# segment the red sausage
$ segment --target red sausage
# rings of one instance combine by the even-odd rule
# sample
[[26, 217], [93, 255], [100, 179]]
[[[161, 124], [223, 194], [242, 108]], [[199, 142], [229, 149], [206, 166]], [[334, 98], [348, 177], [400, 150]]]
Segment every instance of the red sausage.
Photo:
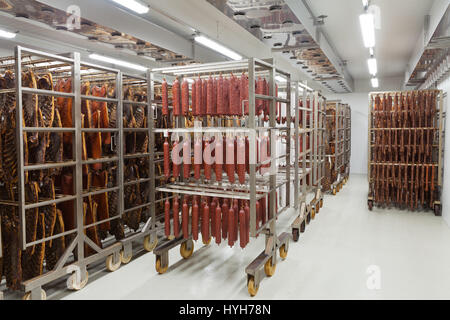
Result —
[[198, 115], [197, 110], [197, 82], [194, 78], [194, 81], [192, 85], [192, 112], [194, 116], [196, 116]]
[[180, 83], [177, 78], [174, 82], [172, 87], [173, 101], [173, 115], [175, 116], [179, 116], [181, 113], [180, 106], [180, 102], [181, 98], [180, 93], [181, 89], [180, 88]]
[[229, 210], [228, 199], [224, 199], [222, 206], [222, 238], [225, 239], [227, 238], [227, 234], [228, 230], [227, 225], [228, 227], [228, 214]]
[[265, 197], [260, 200], [262, 200], [261, 207], [261, 216], [262, 224], [264, 225], [266, 221], [267, 214], [266, 199], [268, 197]]
[[164, 210], [165, 218], [165, 236], [168, 237], [169, 237], [171, 232], [170, 219], [170, 203], [168, 199], [165, 202]]
[[218, 85], [218, 81], [217, 79], [213, 79], [213, 100], [212, 111], [212, 115], [216, 116], [217, 114], [217, 95]]
[[197, 138], [194, 145], [194, 178], [197, 180], [201, 179], [200, 178], [200, 173], [202, 161], [202, 143], [200, 139], [201, 138]]
[[245, 157], [246, 153], [245, 146], [245, 141], [241, 136], [239, 139], [238, 137], [237, 148], [237, 168], [239, 181], [240, 185], [245, 183], [245, 174], [246, 168]]
[[224, 108], [224, 80], [222, 76], [223, 75], [220, 75], [217, 85], [217, 114], [218, 116], [222, 116], [225, 113]]
[[[258, 79], [256, 83], [256, 88], [255, 90], [256, 94], [260, 94], [260, 95], [264, 94], [264, 85], [263, 81], [259, 76]], [[257, 116], [261, 115], [261, 114], [263, 110], [263, 103], [264, 101], [260, 99], [256, 99], [256, 108], [255, 112]]]
[[200, 116], [206, 116], [207, 110], [207, 85], [208, 81], [206, 80], [205, 79], [202, 83], [202, 103], [201, 112]]
[[189, 208], [186, 199], [185, 199], [183, 203], [182, 210], [182, 226], [183, 238], [186, 239], [189, 237], [189, 227], [188, 229], [189, 223]]
[[198, 240], [198, 236], [199, 218], [199, 210], [198, 201], [195, 197], [194, 201], [192, 213], [192, 232], [193, 240]]
[[230, 81], [229, 91], [230, 103], [230, 114], [233, 115], [239, 115], [240, 113], [240, 108], [239, 104], [240, 100], [240, 81], [233, 75], [232, 74]]
[[231, 247], [235, 246], [234, 245], [234, 233], [233, 235], [235, 221], [234, 212], [233, 208], [230, 208], [228, 212], [228, 245]]
[[222, 181], [223, 152], [223, 140], [222, 136], [218, 136], [217, 139], [215, 147], [215, 171], [216, 181]]
[[234, 140], [230, 138], [227, 138], [226, 147], [226, 170], [230, 183], [234, 183], [235, 181], [234, 152]]
[[167, 115], [169, 114], [168, 103], [168, 86], [165, 78], [164, 77], [162, 84], [162, 113], [163, 115]]
[[[180, 165], [175, 163], [174, 161], [173, 163], [173, 177], [175, 178], [179, 177], [180, 173]], [[175, 141], [173, 145], [173, 148], [176, 149], [179, 142], [177, 141]]]
[[210, 144], [208, 140], [205, 141], [204, 161], [204, 171], [205, 179], [207, 180], [211, 180], [211, 169], [212, 165], [211, 162], [212, 162], [211, 155]]
[[199, 76], [199, 78], [196, 82], [196, 114], [197, 116], [201, 116], [202, 110], [202, 81]]
[[215, 218], [215, 214], [217, 206], [217, 200], [215, 197], [211, 203], [210, 210], [210, 218], [211, 230], [211, 234], [214, 238], [216, 236], [215, 233], [215, 222], [216, 224]]
[[256, 201], [255, 209], [256, 213], [256, 229], [259, 229], [260, 225], [261, 216], [261, 212], [260, 207], [261, 209], [260, 201], [262, 200], [257, 200], [259, 201]]
[[[263, 112], [264, 110], [265, 121], [267, 121], [266, 118], [267, 117], [269, 116], [269, 100], [264, 100], [264, 105], [263, 103], [264, 108]], [[268, 96], [269, 94], [269, 86], [265, 78], [264, 79], [263, 81], [264, 95]]]
[[203, 209], [202, 220], [201, 225], [202, 233], [202, 237], [203, 243], [205, 243], [206, 244], [210, 238], [209, 231], [209, 206], [207, 202], [205, 202]]
[[249, 169], [249, 140], [247, 136], [245, 139], [245, 159], [246, 167], [246, 171], [249, 175], [250, 172]]
[[163, 145], [164, 155], [164, 174], [166, 178], [169, 178], [170, 176], [170, 155], [169, 144], [167, 139], [166, 137]]
[[208, 115], [212, 115], [213, 113], [213, 106], [214, 98], [213, 100], [214, 85], [213, 78], [212, 80], [211, 75], [207, 81], [207, 103], [206, 114]]
[[[242, 109], [243, 101], [248, 100], [247, 96], [248, 94], [248, 79], [244, 72], [242, 74], [240, 80], [240, 101], [239, 112], [240, 116], [242, 113]], [[247, 115], [248, 115], [249, 110], [249, 106], [248, 101], [244, 103], [244, 114]]]
[[239, 206], [238, 201], [239, 200], [235, 199], [233, 201], [233, 210], [235, 214], [234, 215], [234, 223], [232, 232], [234, 241], [237, 241], [238, 237], [239, 211]]
[[185, 139], [184, 143], [183, 144], [183, 177], [186, 179], [190, 177], [191, 165], [191, 148], [190, 139]]
[[219, 204], [216, 208], [215, 211], [215, 229], [214, 234], [216, 239], [216, 243], [219, 244], [221, 243], [221, 218], [222, 210]]
[[185, 79], [184, 79], [181, 86], [181, 102], [182, 114], [186, 116], [188, 115], [189, 109], [189, 84], [187, 80]]
[[179, 204], [178, 199], [176, 196], [173, 201], [173, 216], [174, 234], [175, 238], [178, 238], [179, 234]]
[[246, 230], [245, 234], [246, 238], [246, 244], [250, 243], [249, 242], [250, 223], [250, 209], [247, 201], [245, 204], [244, 212], [245, 210], [246, 224]]
[[239, 228], [240, 236], [239, 234], [240, 240], [240, 247], [243, 248], [245, 247], [247, 243], [246, 230], [247, 230], [246, 223], [246, 215], [244, 209], [241, 209], [239, 212]]
[[230, 102], [229, 91], [230, 83], [229, 79], [225, 78], [223, 84], [223, 107], [222, 105], [223, 110], [222, 115], [230, 115], [230, 106], [229, 108]]

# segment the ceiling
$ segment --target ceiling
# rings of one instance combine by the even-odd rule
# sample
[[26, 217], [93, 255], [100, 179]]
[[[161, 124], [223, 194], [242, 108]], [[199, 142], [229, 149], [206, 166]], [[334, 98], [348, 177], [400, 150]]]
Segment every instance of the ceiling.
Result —
[[[378, 64], [378, 77], [380, 78], [404, 76], [407, 65], [423, 29], [424, 17], [429, 12], [434, 0], [371, 0], [371, 4], [378, 6], [381, 12], [381, 29], [376, 31], [376, 47], [375, 54]], [[316, 16], [321, 15], [326, 15], [324, 30], [329, 37], [341, 59], [347, 61], [347, 69], [354, 79], [366, 79], [370, 78], [367, 65], [367, 60], [370, 52], [364, 47], [359, 22], [359, 16], [363, 11], [362, 0], [345, 0], [345, 5], [342, 5], [342, 1], [318, 0], [307, 0], [308, 4]]]

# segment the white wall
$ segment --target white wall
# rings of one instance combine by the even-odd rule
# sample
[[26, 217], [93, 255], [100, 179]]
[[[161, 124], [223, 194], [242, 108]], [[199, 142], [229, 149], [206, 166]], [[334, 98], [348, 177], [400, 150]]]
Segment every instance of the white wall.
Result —
[[380, 87], [375, 90], [371, 87], [369, 79], [359, 79], [355, 80], [355, 90], [353, 93], [345, 94], [335, 94], [327, 95], [327, 100], [340, 100], [344, 103], [348, 103], [351, 107], [352, 111], [352, 131], [351, 135], [352, 141], [352, 150], [350, 166], [351, 173], [358, 174], [367, 174], [368, 140], [368, 115], [369, 93], [372, 91], [387, 91], [400, 90], [402, 85], [403, 78], [388, 78], [380, 79]]
[[[445, 128], [448, 130], [445, 130], [444, 160], [444, 166], [443, 187], [441, 195], [442, 207], [442, 215], [447, 224], [450, 226], [450, 200], [448, 196], [446, 196], [450, 190], [450, 165], [449, 163], [450, 159], [450, 155], [448, 151], [450, 148], [450, 115], [447, 114], [446, 123]], [[444, 90], [448, 94], [450, 91], [450, 76], [445, 81], [438, 86], [438, 89]], [[444, 101], [444, 106], [445, 110], [448, 110], [448, 95]]]

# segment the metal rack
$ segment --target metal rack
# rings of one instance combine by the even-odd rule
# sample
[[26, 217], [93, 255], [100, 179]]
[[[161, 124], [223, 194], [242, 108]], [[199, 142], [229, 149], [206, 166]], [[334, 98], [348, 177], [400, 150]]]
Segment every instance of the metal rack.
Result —
[[345, 142], [345, 129], [344, 125], [345, 121], [345, 105], [338, 101], [327, 101], [326, 110], [326, 118], [327, 122], [326, 126], [328, 145], [327, 143], [328, 148], [326, 152], [326, 157], [328, 161], [328, 167], [326, 167], [324, 191], [332, 190], [331, 191], [334, 196], [338, 191], [339, 192], [345, 182], [344, 176], [342, 170], [344, 170]]
[[345, 182], [349, 179], [350, 169], [351, 147], [351, 108], [349, 105], [345, 105], [345, 116], [344, 127], [345, 129], [344, 134], [345, 132], [344, 139], [345, 139], [344, 144], [344, 173], [343, 171], [344, 176], [344, 180]]
[[[286, 161], [286, 168], [282, 171], [277, 169], [276, 160], [282, 158], [291, 159], [291, 139], [286, 139], [286, 155], [279, 157], [274, 157], [272, 151], [276, 149], [276, 142], [274, 138], [277, 132], [285, 132], [287, 137], [291, 137], [291, 126], [282, 127], [276, 126], [276, 110], [277, 102], [290, 105], [290, 75], [274, 67], [271, 59], [267, 61], [252, 58], [247, 60], [203, 64], [168, 68], [154, 69], [152, 75], [152, 82], [163, 77], [172, 78], [177, 76], [194, 77], [206, 77], [212, 74], [248, 73], [248, 84], [254, 84], [257, 75], [263, 74], [268, 78], [269, 90], [269, 95], [256, 94], [254, 85], [249, 85], [248, 99], [249, 109], [249, 116], [236, 116], [219, 119], [204, 118], [201, 125], [207, 128], [186, 128], [186, 118], [181, 116], [173, 122], [174, 127], [165, 129], [155, 129], [155, 133], [165, 132], [166, 137], [170, 134], [210, 134], [214, 133], [219, 134], [232, 132], [237, 135], [244, 135], [248, 137], [249, 143], [249, 174], [246, 175], [245, 184], [231, 183], [225, 178], [221, 182], [212, 180], [207, 183], [199, 182], [190, 183], [190, 179], [184, 180], [180, 178], [169, 180], [167, 184], [156, 188], [155, 191], [167, 192], [177, 197], [180, 194], [184, 194], [244, 200], [249, 202], [250, 219], [249, 224], [250, 237], [256, 237], [261, 233], [266, 235], [266, 248], [246, 269], [248, 290], [251, 295], [255, 295], [262, 280], [265, 276], [271, 276], [275, 270], [278, 248], [285, 259], [289, 243], [289, 236], [286, 232], [277, 236], [276, 223], [277, 216], [288, 209], [291, 205], [290, 195], [291, 167], [290, 161]], [[162, 241], [154, 250], [156, 258], [156, 268], [159, 273], [164, 273], [168, 267], [168, 251], [181, 244], [180, 250], [183, 258], [189, 258], [193, 252], [192, 231], [190, 226], [187, 234], [180, 233], [178, 237], [171, 236]], [[256, 160], [256, 137], [262, 134], [269, 134], [271, 155], [270, 161], [262, 162]], [[256, 203], [259, 199], [269, 196], [268, 220], [257, 227]], [[270, 102], [270, 112], [268, 124], [255, 114], [255, 105], [257, 99]], [[278, 73], [287, 79], [287, 98], [275, 97], [276, 88], [275, 77]], [[276, 211], [276, 193], [282, 186], [286, 186], [286, 206]], [[260, 176], [257, 172], [257, 166], [270, 163], [270, 176]], [[291, 124], [291, 109], [287, 107], [287, 123]], [[204, 240], [204, 244], [209, 244], [210, 240]], [[245, 106], [242, 102], [242, 111]]]
[[[443, 162], [446, 112], [444, 102], [444, 92], [440, 90], [421, 90], [419, 91], [405, 91], [373, 92], [369, 94], [368, 157], [368, 179], [369, 185], [368, 206], [371, 211], [374, 204], [382, 206], [388, 206], [392, 205], [413, 210], [420, 208], [433, 210], [436, 216], [441, 216], [441, 194], [443, 182]], [[385, 148], [387, 156], [380, 156], [380, 151]], [[391, 142], [386, 143], [390, 138]]]
[[[153, 122], [155, 118], [150, 93], [144, 101], [125, 100], [122, 89], [126, 86], [138, 86], [148, 93], [152, 92], [149, 72], [141, 76], [122, 73], [118, 70], [80, 61], [79, 53], [61, 56], [18, 46], [15, 50], [15, 61], [22, 62], [14, 64], [16, 77], [14, 89], [0, 91], [0, 93], [14, 93], [16, 98], [15, 119], [15, 131], [17, 150], [17, 183], [11, 187], [17, 191], [18, 199], [3, 199], [0, 205], [12, 208], [19, 218], [20, 226], [18, 233], [21, 249], [26, 250], [34, 246], [61, 239], [66, 244], [54, 267], [46, 266], [44, 273], [28, 280], [22, 281], [17, 289], [26, 292], [24, 299], [45, 299], [46, 295], [42, 287], [53, 281], [70, 275], [67, 284], [69, 289], [80, 290], [87, 284], [88, 278], [87, 266], [106, 258], [106, 268], [110, 271], [116, 271], [122, 263], [128, 263], [131, 259], [131, 243], [144, 238], [144, 248], [149, 252], [156, 244], [156, 235], [159, 225], [156, 220], [153, 193], [146, 202], [124, 208], [124, 187], [135, 184], [146, 185], [149, 190], [154, 190], [154, 155]], [[23, 98], [31, 95], [38, 100], [41, 96], [63, 98], [72, 101], [72, 127], [25, 127], [23, 121]], [[24, 135], [34, 132], [72, 134], [72, 158], [65, 157], [62, 162], [51, 163], [25, 164], [24, 151]], [[74, 205], [75, 227], [34, 241], [29, 241], [29, 234], [26, 227], [26, 211], [70, 202]], [[59, 168], [72, 169], [73, 193], [66, 194], [58, 189], [55, 198], [36, 202], [26, 201], [25, 190], [29, 172], [39, 170], [56, 169]], [[54, 75], [54, 79], [71, 79], [71, 91], [67, 92], [24, 87], [21, 80], [24, 66], [30, 70], [38, 69]], [[116, 109], [116, 127], [84, 127], [82, 109], [90, 102], [113, 104]], [[93, 241], [89, 235], [97, 231], [99, 227], [115, 223], [122, 223], [125, 214], [131, 211], [145, 209], [150, 212], [148, 219], [140, 223], [138, 230], [133, 231], [124, 229], [122, 236], [103, 235], [101, 241]], [[115, 213], [103, 218], [90, 221], [85, 220], [84, 201], [93, 197], [105, 195], [110, 202], [108, 195], [114, 194], [110, 204], [116, 208]], [[88, 158], [84, 146], [84, 138], [91, 134], [111, 134], [111, 150], [94, 158]], [[145, 115], [148, 120], [146, 128], [123, 128], [123, 104], [145, 108]], [[148, 158], [149, 173], [147, 178], [134, 181], [125, 181], [124, 161]], [[148, 137], [147, 152], [128, 154], [124, 153], [124, 133], [146, 133]], [[100, 187], [92, 187], [85, 171], [91, 166], [99, 164], [114, 168], [110, 175], [108, 184]], [[115, 95], [95, 96], [81, 91], [84, 84], [111, 81]]]

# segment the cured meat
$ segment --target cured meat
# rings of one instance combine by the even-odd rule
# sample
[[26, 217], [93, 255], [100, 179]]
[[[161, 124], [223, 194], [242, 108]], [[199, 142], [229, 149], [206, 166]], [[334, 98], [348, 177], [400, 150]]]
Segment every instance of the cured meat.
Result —
[[[53, 96], [40, 96], [38, 100], [38, 108], [41, 114], [41, 121], [40, 125], [44, 127], [52, 127], [54, 122], [55, 112], [55, 104]], [[40, 89], [51, 91], [54, 89], [52, 75], [48, 73], [41, 77], [37, 79], [37, 88]], [[45, 133], [47, 143], [46, 147], [48, 147], [50, 143], [49, 138], [50, 133]]]
[[182, 209], [182, 227], [183, 237], [184, 239], [188, 239], [189, 237], [189, 208], [187, 202], [186, 197], [184, 198]]
[[228, 237], [228, 245], [233, 248], [235, 240], [234, 236], [235, 222], [235, 212], [233, 208], [230, 208], [228, 212], [228, 221], [227, 225]]
[[229, 92], [230, 114], [233, 115], [239, 115], [241, 111], [240, 110], [240, 82], [233, 74], [230, 79]]
[[19, 214], [17, 208], [15, 207], [0, 205], [0, 207], [2, 218], [2, 231], [3, 255], [3, 271], [6, 278], [6, 283], [7, 287], [13, 290], [19, 290], [22, 279], [22, 251], [20, 245], [19, 247], [20, 242], [19, 238], [20, 234], [19, 230], [20, 226]]
[[198, 180], [200, 179], [200, 175], [202, 160], [202, 145], [201, 140], [200, 138], [196, 138], [194, 145], [194, 177], [197, 181]]
[[[123, 103], [123, 128], [137, 128], [136, 121], [134, 116], [133, 107], [131, 104]], [[124, 150], [126, 154], [132, 154], [136, 153], [136, 132], [128, 132], [124, 134], [124, 140], [125, 144], [124, 146]], [[124, 100], [131, 101], [133, 100], [133, 93], [130, 87], [124, 90]]]
[[[52, 241], [46, 242], [45, 254], [46, 268], [48, 270], [53, 270], [57, 263], [64, 253], [66, 248], [65, 243], [65, 236], [60, 236]], [[64, 232], [64, 223], [61, 210], [56, 210], [56, 216], [55, 223], [53, 229], [53, 234], [60, 234]]]
[[162, 113], [165, 117], [166, 116], [169, 114], [168, 101], [168, 85], [165, 78], [164, 77], [162, 84]]
[[246, 233], [247, 229], [246, 222], [246, 215], [244, 209], [241, 209], [239, 212], [239, 231], [240, 243], [240, 247], [243, 248], [246, 246], [247, 242]]
[[237, 143], [237, 168], [239, 181], [240, 185], [245, 183], [245, 173], [246, 169], [245, 156], [245, 140], [241, 137], [239, 137]]
[[[73, 98], [66, 98], [58, 97], [56, 100], [57, 104], [57, 108], [60, 114], [63, 127], [72, 128], [74, 127], [73, 123], [72, 112], [72, 108]], [[66, 159], [72, 159], [72, 144], [73, 134], [69, 132], [63, 133], [64, 149], [64, 155]], [[55, 87], [55, 91], [70, 93], [72, 92], [72, 81], [70, 77], [66, 79], [59, 79]]]
[[[23, 94], [22, 101], [24, 122], [26, 127], [39, 127], [38, 112], [38, 99], [37, 95], [31, 94]], [[22, 86], [36, 89], [37, 87], [36, 79], [34, 74], [31, 70], [22, 74]], [[37, 146], [39, 142], [37, 131], [32, 133], [27, 133], [27, 139], [29, 148]]]
[[210, 223], [209, 212], [209, 206], [206, 200], [204, 203], [204, 205], [202, 211], [201, 230], [202, 236], [202, 240], [205, 245], [209, 240], [210, 238], [210, 236], [209, 232], [210, 228], [209, 221]]
[[189, 112], [189, 84], [187, 80], [185, 79], [184, 79], [181, 86], [181, 104], [182, 114], [185, 116], [187, 116]]
[[209, 141], [207, 140], [205, 141], [204, 158], [204, 175], [206, 180], [211, 180], [212, 160], [211, 155], [212, 151], [210, 146], [211, 146]]
[[[45, 155], [45, 162], [63, 162], [63, 133], [59, 132], [52, 132], [49, 136], [49, 143]], [[52, 127], [62, 127], [62, 124], [59, 112], [58, 110], [55, 110], [54, 116], [53, 123]], [[62, 170], [61, 168], [54, 168], [49, 170], [50, 175], [55, 176], [60, 175]]]
[[[124, 200], [125, 209], [130, 209], [143, 204], [142, 197], [141, 199], [140, 184], [132, 184], [124, 187]], [[135, 231], [139, 229], [139, 224], [141, 220], [142, 208], [140, 209], [136, 209], [126, 213], [123, 216], [124, 223], [128, 226]], [[126, 182], [131, 181], [135, 181], [140, 179], [138, 166], [134, 164], [125, 165], [124, 172], [124, 177], [126, 177]]]
[[222, 220], [221, 218], [222, 224], [222, 238], [225, 239], [227, 238], [228, 230], [228, 218], [229, 208], [228, 199], [224, 199], [223, 201], [222, 208]]
[[215, 152], [215, 173], [216, 181], [222, 181], [223, 160], [223, 139], [221, 135], [220, 135], [216, 137]]
[[170, 155], [169, 144], [167, 138], [165, 138], [164, 145], [163, 144], [164, 160], [164, 174], [167, 179], [170, 177]]
[[179, 234], [180, 227], [179, 218], [179, 204], [178, 197], [175, 197], [173, 200], [173, 207], [172, 205], [173, 213], [173, 224], [174, 234], [175, 238], [178, 238]]
[[249, 90], [248, 85], [249, 87], [248, 81], [248, 77], [244, 74], [246, 73], [242, 73], [240, 80], [240, 115], [242, 112], [242, 106], [244, 101], [246, 101], [244, 104], [244, 114], [247, 115], [249, 114], [249, 105], [248, 98]]
[[165, 202], [164, 210], [164, 214], [165, 232], [165, 236], [168, 237], [169, 237], [171, 233], [171, 229], [170, 220], [171, 222], [170, 213], [170, 203], [168, 199]]
[[176, 116], [180, 116], [181, 114], [181, 92], [180, 83], [177, 77], [173, 83], [172, 89], [172, 93], [173, 97], [172, 96], [173, 102], [173, 115]]
[[227, 138], [226, 147], [226, 170], [230, 184], [235, 182], [235, 167], [234, 162], [235, 164], [234, 153], [234, 140], [230, 138]]
[[[99, 206], [97, 210], [98, 219], [96, 220], [101, 221], [109, 219], [109, 209], [108, 194], [106, 191], [105, 193], [94, 195], [94, 201], [96, 201]], [[93, 187], [102, 188], [107, 188], [108, 184], [108, 174], [106, 170], [97, 173], [93, 173], [92, 184]], [[106, 231], [110, 231], [110, 221], [103, 222], [98, 227], [100, 231], [103, 231], [102, 239], [106, 238]]]
[[214, 81], [210, 76], [208, 80], [207, 81], [207, 101], [206, 114], [209, 115], [213, 115], [213, 111], [214, 95]]
[[194, 197], [192, 212], [192, 236], [194, 241], [198, 240], [198, 236], [199, 220], [199, 208], [198, 201], [197, 197]]
[[186, 179], [190, 178], [191, 166], [191, 145], [190, 138], [186, 136], [185, 140], [183, 143], [183, 177]]
[[195, 115], [199, 116], [203, 116], [202, 106], [203, 102], [203, 87], [201, 78], [199, 77], [195, 84], [196, 96], [196, 113]]

